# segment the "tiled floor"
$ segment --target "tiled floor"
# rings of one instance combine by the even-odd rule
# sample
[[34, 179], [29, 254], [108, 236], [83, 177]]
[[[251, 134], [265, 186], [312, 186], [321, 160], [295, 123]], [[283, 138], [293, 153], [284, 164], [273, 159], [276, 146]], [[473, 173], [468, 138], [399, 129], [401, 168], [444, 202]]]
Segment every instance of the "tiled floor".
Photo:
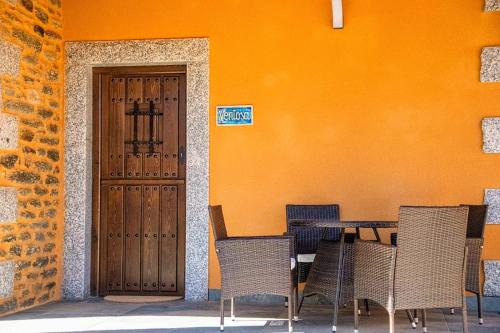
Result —
[[[97, 298], [79, 302], [61, 302], [51, 304], [9, 316], [0, 319], [0, 333], [60, 332], [108, 332], [118, 333], [141, 332], [145, 333], [162, 332], [191, 333], [206, 332], [215, 333], [219, 332], [218, 304], [213, 302], [199, 303], [191, 303], [180, 301], [147, 304], [113, 303]], [[225, 332], [233, 333], [240, 332], [287, 332], [286, 318], [287, 310], [281, 305], [237, 304], [237, 321], [231, 321], [227, 316]], [[331, 309], [327, 306], [305, 305], [301, 313], [301, 320], [294, 325], [294, 332], [331, 332]], [[462, 332], [461, 317], [459, 311], [454, 315], [449, 315], [447, 311], [436, 310], [428, 313], [428, 333]], [[387, 316], [382, 309], [372, 306], [372, 317], [361, 316], [360, 333], [377, 333], [387, 332]], [[469, 315], [470, 333], [500, 333], [500, 313], [485, 313], [485, 324], [479, 327], [474, 312]], [[352, 309], [342, 309], [337, 332], [353, 332]], [[411, 329], [404, 313], [397, 313], [396, 332], [422, 332], [421, 326], [416, 330]]]

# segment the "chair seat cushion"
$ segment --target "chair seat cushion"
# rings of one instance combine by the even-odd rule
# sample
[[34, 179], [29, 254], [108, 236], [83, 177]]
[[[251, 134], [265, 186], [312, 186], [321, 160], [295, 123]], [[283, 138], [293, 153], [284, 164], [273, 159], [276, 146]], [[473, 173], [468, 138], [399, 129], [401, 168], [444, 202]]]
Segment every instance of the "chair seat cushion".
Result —
[[317, 254], [298, 254], [297, 256], [297, 260], [299, 263], [302, 262], [307, 263], [311, 263], [313, 262], [316, 255]]

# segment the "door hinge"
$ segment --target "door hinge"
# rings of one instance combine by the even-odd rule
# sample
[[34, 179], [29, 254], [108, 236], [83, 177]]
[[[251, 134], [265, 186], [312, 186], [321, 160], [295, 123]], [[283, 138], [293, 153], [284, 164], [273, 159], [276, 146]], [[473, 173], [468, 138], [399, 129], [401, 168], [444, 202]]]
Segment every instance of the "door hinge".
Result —
[[179, 149], [179, 161], [181, 165], [184, 165], [186, 157], [186, 152], [184, 146], [180, 146]]

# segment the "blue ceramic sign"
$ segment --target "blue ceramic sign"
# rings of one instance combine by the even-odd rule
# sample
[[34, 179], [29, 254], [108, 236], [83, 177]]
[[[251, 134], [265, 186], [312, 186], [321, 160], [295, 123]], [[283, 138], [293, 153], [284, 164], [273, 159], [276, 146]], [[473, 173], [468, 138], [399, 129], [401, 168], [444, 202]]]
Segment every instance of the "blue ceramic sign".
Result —
[[253, 105], [239, 105], [237, 106], [217, 106], [217, 126], [238, 126], [253, 125]]

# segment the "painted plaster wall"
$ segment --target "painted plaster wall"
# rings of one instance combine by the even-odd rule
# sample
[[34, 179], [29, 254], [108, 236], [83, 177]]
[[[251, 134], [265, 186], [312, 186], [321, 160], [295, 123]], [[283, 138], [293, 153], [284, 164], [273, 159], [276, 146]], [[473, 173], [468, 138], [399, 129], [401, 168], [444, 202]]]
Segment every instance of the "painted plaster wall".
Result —
[[[410, 2], [383, 0], [354, 0], [345, 2], [345, 29], [333, 30], [331, 26], [331, 2], [327, 0], [303, 1], [151, 0], [146, 3], [129, 0], [95, 0], [83, 3], [77, 0], [65, 0], [64, 5], [64, 39], [69, 40], [96, 40], [205, 37], [210, 38], [210, 202], [224, 204], [229, 234], [235, 235], [280, 234], [285, 228], [285, 203], [340, 203], [342, 217], [349, 219], [395, 219], [401, 204], [432, 205], [482, 202], [485, 188], [500, 188], [500, 154], [483, 154], [481, 124], [484, 117], [497, 117], [500, 113], [500, 84], [480, 82], [480, 63], [482, 47], [500, 45], [500, 16], [496, 13], [484, 13], [484, 0], [458, 1], [436, 0]], [[253, 104], [255, 108], [255, 126], [223, 129], [215, 126], [215, 105]], [[500, 225], [487, 225], [484, 258], [500, 260]], [[212, 247], [210, 253], [210, 288], [219, 287], [219, 274], [217, 261]]]
[[0, 315], [56, 300], [60, 298], [61, 237], [63, 228], [62, 187], [63, 181], [61, 161], [62, 149], [62, 37], [61, 2], [57, 0], [0, 0]]

